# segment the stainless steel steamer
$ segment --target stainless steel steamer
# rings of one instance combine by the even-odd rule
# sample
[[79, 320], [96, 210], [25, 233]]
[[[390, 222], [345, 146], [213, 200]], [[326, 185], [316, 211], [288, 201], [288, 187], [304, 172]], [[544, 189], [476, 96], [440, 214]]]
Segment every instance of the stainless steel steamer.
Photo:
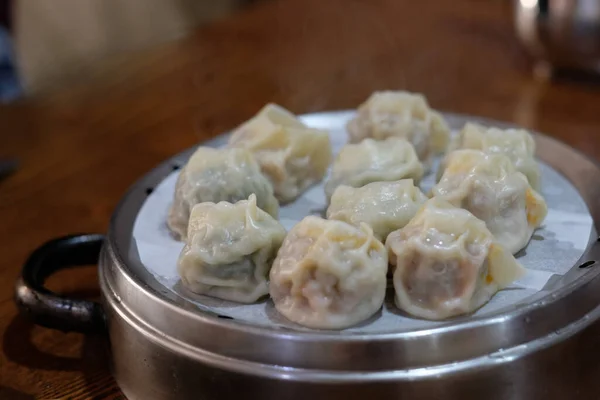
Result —
[[[233, 398], [256, 399], [361, 399], [365, 398], [426, 399], [600, 399], [599, 317], [600, 305], [600, 244], [593, 228], [589, 247], [583, 256], [555, 285], [556, 289], [545, 297], [513, 307], [504, 313], [450, 321], [431, 329], [375, 334], [296, 330], [278, 326], [261, 326], [199, 309], [195, 305], [162, 286], [144, 267], [137, 256], [132, 230], [137, 213], [150, 191], [169, 174], [184, 163], [192, 150], [188, 150], [158, 166], [135, 184], [121, 202], [112, 218], [108, 235], [76, 235], [51, 241], [34, 252], [24, 267], [16, 288], [16, 300], [22, 310], [32, 316], [39, 324], [60, 329], [84, 331], [106, 329], [111, 339], [114, 376], [129, 399], [212, 399]], [[600, 220], [600, 169], [596, 164], [569, 147], [549, 137], [537, 135], [538, 157], [564, 175], [577, 189], [587, 204], [596, 226]], [[44, 278], [60, 268], [89, 264], [98, 261], [103, 304], [61, 298], [43, 288]], [[453, 126], [460, 126], [467, 117], [446, 114]], [[227, 137], [221, 136], [209, 144], [216, 145], [224, 142]]]

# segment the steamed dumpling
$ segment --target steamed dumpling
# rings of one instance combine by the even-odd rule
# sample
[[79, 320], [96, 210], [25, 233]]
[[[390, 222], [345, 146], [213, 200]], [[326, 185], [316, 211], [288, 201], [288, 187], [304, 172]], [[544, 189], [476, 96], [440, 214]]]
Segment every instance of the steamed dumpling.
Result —
[[195, 293], [243, 303], [252, 303], [268, 293], [267, 279], [272, 262], [286, 234], [282, 225], [271, 216], [257, 207], [257, 198], [253, 193], [248, 200], [243, 200], [233, 204], [226, 202], [213, 203], [207, 202], [198, 204], [192, 209], [187, 240], [178, 261], [178, 271], [185, 287]]
[[431, 109], [423, 95], [404, 91], [383, 91], [373, 93], [366, 102], [359, 106], [357, 116], [350, 121], [347, 126], [350, 142], [355, 143], [367, 138], [381, 140], [390, 137], [398, 137], [406, 139], [413, 145], [419, 158], [428, 167], [433, 154], [442, 153], [446, 148], [449, 139], [450, 131], [449, 127], [439, 113]]
[[450, 141], [449, 152], [459, 149], [470, 149], [481, 150], [487, 153], [496, 154], [502, 154], [508, 157], [513, 163], [518, 171], [524, 174], [527, 178], [531, 186], [536, 190], [540, 190], [540, 170], [538, 165], [534, 158], [535, 148], [535, 142], [532, 136], [528, 131], [521, 129], [501, 129], [493, 127], [487, 127], [473, 123], [467, 123], [459, 133]]
[[388, 268], [388, 260], [385, 248], [381, 242], [374, 237], [371, 230], [365, 225], [358, 228], [340, 221], [326, 220], [313, 216], [308, 216], [298, 223], [287, 235], [270, 272], [270, 293], [277, 310], [288, 319], [306, 327], [326, 329], [342, 329], [356, 324], [368, 318], [378, 311], [382, 306], [386, 289], [386, 272]]
[[464, 208], [486, 223], [487, 227], [503, 247], [514, 254], [527, 245], [535, 229], [541, 225], [547, 213], [547, 207], [544, 200], [530, 185], [526, 177], [515, 169], [514, 165], [506, 156], [499, 154], [487, 154], [477, 150], [456, 150], [447, 157], [447, 166], [440, 181], [432, 190], [433, 195], [443, 198], [458, 207]]
[[410, 221], [427, 198], [418, 187], [416, 187], [411, 179], [389, 182], [374, 182], [358, 188], [342, 185], [337, 187], [332, 196], [330, 205], [327, 210], [327, 218], [346, 222], [358, 227], [363, 223], [369, 225], [373, 230], [374, 235], [381, 240], [384, 241], [390, 232], [402, 228]]
[[403, 179], [412, 179], [418, 183], [422, 177], [424, 172], [422, 164], [420, 163], [412, 145], [407, 140], [399, 138], [389, 138], [382, 141], [376, 141], [372, 139], [366, 139], [357, 144], [348, 144], [343, 147], [334, 162], [330, 178], [324, 187], [328, 200], [332, 196], [335, 189], [342, 184], [353, 187], [361, 187], [369, 183], [380, 181], [395, 181]]
[[174, 200], [170, 209], [168, 219], [168, 226], [175, 235], [185, 241], [191, 209], [198, 203], [226, 201], [232, 203], [246, 199], [252, 194], [256, 195], [258, 207], [277, 218], [279, 206], [277, 201], [273, 194], [273, 189], [270, 183], [260, 171], [260, 167], [250, 152], [243, 149], [218, 149], [207, 147], [201, 147], [196, 150], [180, 173], [176, 185]]
[[298, 120], [293, 114], [281, 107], [273, 104], [268, 104], [254, 117], [236, 129], [229, 140], [229, 147], [246, 148], [254, 154], [263, 172], [270, 180], [273, 186], [276, 197], [283, 203], [290, 202], [299, 196], [310, 186], [317, 182], [322, 180], [331, 162], [332, 152], [328, 132], [308, 127]]
[[525, 272], [511, 254], [498, 243], [483, 222], [464, 209], [457, 208], [440, 198], [433, 198], [426, 203], [412, 220], [405, 227], [390, 234], [386, 241], [390, 262], [394, 269], [393, 278], [396, 306], [414, 316], [427, 319], [438, 320], [472, 312], [482, 306], [499, 290], [507, 286]]

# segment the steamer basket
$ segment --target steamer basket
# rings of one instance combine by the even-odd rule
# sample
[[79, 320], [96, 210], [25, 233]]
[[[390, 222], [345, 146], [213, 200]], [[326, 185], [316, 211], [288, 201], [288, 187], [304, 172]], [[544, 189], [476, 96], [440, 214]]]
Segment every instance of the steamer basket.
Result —
[[[596, 164], [559, 141], [537, 134], [537, 157], [573, 187], [586, 204], [593, 223], [587, 248], [575, 261], [563, 266], [565, 274], [553, 276], [539, 293], [496, 310], [435, 324], [395, 327], [386, 322], [401, 317], [387, 304], [379, 317], [358, 327], [339, 332], [308, 330], [269, 316], [270, 301], [258, 305], [229, 307], [183, 294], [168, 286], [141, 261], [139, 244], [134, 238], [134, 225], [144, 203], [158, 186], [187, 160], [193, 148], [161, 164], [137, 182], [124, 197], [114, 214], [106, 238], [100, 235], [76, 235], [51, 241], [34, 252], [24, 267], [16, 288], [17, 304], [40, 324], [61, 329], [85, 331], [105, 329], [110, 336], [115, 378], [129, 399], [216, 399], [233, 398], [258, 399], [360, 399], [369, 397], [407, 399], [600, 399], [600, 387], [595, 380], [600, 364], [594, 353], [599, 348], [600, 284], [598, 264], [600, 249], [595, 229], [600, 217], [600, 170]], [[43, 288], [43, 279], [60, 268], [93, 263], [98, 260], [101, 289], [104, 296], [102, 305], [85, 301], [61, 298]], [[303, 116], [309, 125], [341, 129], [352, 112], [332, 112]], [[457, 115], [444, 114], [452, 128], [459, 128], [468, 120], [499, 126], [509, 126], [502, 123]], [[227, 141], [227, 134], [203, 145], [219, 146]], [[257, 307], [263, 310], [259, 321]]]

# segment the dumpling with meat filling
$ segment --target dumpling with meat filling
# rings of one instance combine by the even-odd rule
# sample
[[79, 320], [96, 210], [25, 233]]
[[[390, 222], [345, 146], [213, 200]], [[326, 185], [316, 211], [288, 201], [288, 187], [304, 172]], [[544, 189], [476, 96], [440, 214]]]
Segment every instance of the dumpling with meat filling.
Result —
[[229, 141], [229, 147], [246, 148], [254, 154], [263, 172], [270, 180], [273, 186], [276, 197], [283, 203], [290, 202], [299, 196], [309, 187], [317, 182], [322, 180], [331, 162], [332, 156], [331, 146], [328, 132], [321, 130], [309, 128], [295, 117], [292, 113], [281, 107], [273, 104], [268, 104], [254, 117], [240, 126], [234, 131]]
[[185, 241], [191, 209], [198, 203], [226, 201], [232, 203], [246, 199], [252, 194], [256, 195], [258, 207], [277, 218], [279, 206], [277, 201], [273, 194], [273, 189], [267, 178], [261, 173], [259, 165], [249, 151], [242, 149], [219, 149], [207, 147], [201, 147], [196, 150], [180, 173], [176, 185], [174, 200], [169, 211], [168, 226], [176, 237]]
[[407, 139], [414, 147], [419, 158], [428, 169], [431, 162], [431, 157], [435, 154], [441, 153], [447, 148], [450, 132], [450, 128], [439, 113], [431, 109], [425, 97], [420, 94], [403, 91], [382, 91], [373, 93], [366, 102], [359, 106], [357, 115], [347, 125], [350, 142], [355, 143], [367, 138], [381, 140], [390, 137], [398, 137]]
[[342, 185], [337, 187], [333, 194], [330, 204], [327, 210], [327, 218], [347, 222], [358, 227], [363, 223], [369, 225], [373, 230], [375, 236], [384, 242], [390, 232], [402, 228], [410, 221], [427, 198], [413, 182], [411, 178], [397, 181], [385, 182], [374, 182], [358, 188]]
[[[487, 127], [473, 123], [467, 123], [463, 128], [451, 141], [448, 150], [449, 153], [455, 150], [462, 149], [470, 149], [481, 150], [487, 153], [494, 154], [502, 154], [508, 157], [513, 163], [518, 171], [524, 174], [527, 178], [531, 186], [536, 190], [540, 190], [540, 169], [534, 157], [535, 149], [535, 142], [531, 134], [527, 131], [523, 129], [501, 129], [493, 127]], [[437, 176], [442, 176], [443, 166]]]
[[487, 154], [478, 150], [456, 150], [447, 157], [447, 166], [441, 179], [432, 190], [433, 196], [441, 197], [458, 207], [464, 208], [483, 221], [502, 246], [514, 254], [527, 245], [535, 229], [541, 225], [547, 213], [547, 207], [543, 198], [533, 189], [524, 175], [516, 170], [514, 165], [506, 156], [499, 154]]
[[243, 303], [252, 303], [268, 293], [267, 279], [272, 262], [286, 234], [282, 225], [267, 213], [257, 207], [257, 198], [253, 193], [248, 200], [243, 200], [233, 204], [226, 202], [213, 203], [207, 202], [198, 204], [192, 209], [187, 240], [178, 260], [178, 271], [184, 286], [195, 293]]
[[330, 177], [325, 186], [325, 192], [329, 200], [338, 186], [343, 185], [354, 187], [361, 187], [369, 183], [380, 181], [395, 181], [403, 179], [412, 179], [418, 184], [424, 173], [423, 166], [419, 161], [413, 147], [407, 140], [398, 138], [389, 138], [382, 141], [376, 141], [372, 139], [366, 139], [357, 144], [348, 144], [343, 147], [335, 159]]
[[386, 274], [388, 267], [388, 259], [384, 245], [374, 237], [369, 227], [363, 224], [360, 229], [341, 221], [327, 220], [313, 216], [308, 216], [291, 229], [278, 253], [270, 273], [270, 293], [277, 310], [288, 319], [306, 327], [322, 329], [343, 329], [359, 323], [376, 313], [382, 306], [386, 289]]
[[409, 314], [424, 319], [439, 320], [475, 311], [487, 302], [499, 290], [507, 286], [523, 274], [524, 270], [511, 254], [498, 243], [483, 222], [464, 209], [457, 208], [439, 197], [427, 201], [414, 218], [402, 229], [393, 232], [387, 237], [386, 245], [393, 270], [393, 279], [396, 305]]

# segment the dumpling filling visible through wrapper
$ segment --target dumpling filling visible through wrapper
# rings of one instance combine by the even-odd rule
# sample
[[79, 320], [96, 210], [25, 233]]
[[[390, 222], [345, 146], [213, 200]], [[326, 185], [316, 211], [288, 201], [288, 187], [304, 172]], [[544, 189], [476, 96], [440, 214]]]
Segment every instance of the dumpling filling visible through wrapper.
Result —
[[372, 139], [366, 139], [357, 144], [348, 144], [343, 147], [335, 159], [330, 177], [325, 186], [325, 192], [328, 199], [332, 196], [336, 188], [341, 185], [345, 185], [358, 188], [373, 182], [388, 181], [395, 181], [403, 179], [411, 179], [418, 184], [424, 173], [424, 169], [415, 152], [414, 148], [407, 140], [398, 138], [389, 138], [380, 142]]
[[376, 313], [382, 306], [386, 289], [386, 274], [388, 266], [388, 258], [383, 244], [375, 238], [369, 227], [363, 224], [360, 229], [344, 222], [328, 220], [309, 215], [292, 228], [279, 251], [270, 273], [270, 293], [277, 310], [288, 319], [306, 327], [321, 329], [342, 329], [355, 325]]
[[255, 116], [237, 128], [230, 138], [228, 146], [247, 149], [253, 153], [261, 167], [262, 171], [272, 183], [276, 198], [283, 203], [287, 203], [297, 198], [310, 186], [323, 179], [332, 158], [331, 144], [328, 132], [307, 127], [291, 113], [282, 107], [272, 104], [268, 104]]
[[373, 93], [364, 103], [359, 106], [357, 115], [347, 125], [350, 142], [355, 144], [366, 138], [372, 138], [376, 140], [383, 140], [390, 137], [404, 138], [413, 145], [420, 160], [428, 170], [431, 163], [431, 159], [434, 154], [442, 153], [446, 149], [450, 134], [450, 130], [442, 115], [431, 109], [425, 97], [421, 94], [402, 91], [382, 91]]
[[257, 207], [255, 195], [251, 195], [249, 199], [240, 201], [234, 204], [223, 202], [217, 204], [208, 202], [199, 204], [192, 209], [187, 240], [178, 261], [178, 271], [184, 286], [194, 293], [203, 294], [222, 299], [245, 303], [252, 303], [268, 293], [267, 279], [272, 262], [285, 236], [285, 230], [281, 224], [267, 213]]
[[258, 207], [277, 218], [279, 209], [279, 205], [273, 194], [273, 189], [269, 181], [260, 171], [259, 165], [249, 151], [242, 149], [218, 149], [207, 147], [199, 147], [192, 155], [178, 176], [173, 202], [169, 211], [167, 223], [171, 231], [178, 239], [185, 240], [187, 233], [191, 210], [197, 203], [226, 201], [232, 203], [247, 199], [252, 194], [256, 195]]
[[[523, 129], [501, 129], [493, 127], [487, 127], [473, 123], [467, 123], [455, 137], [451, 141], [448, 149], [448, 153], [461, 149], [469, 149], [480, 150], [486, 153], [493, 154], [501, 154], [507, 156], [513, 163], [518, 171], [524, 174], [532, 187], [536, 191], [540, 189], [540, 169], [534, 157], [535, 153], [535, 142], [530, 133]], [[444, 168], [443, 164], [438, 173], [438, 179], [442, 175]]]
[[342, 185], [335, 190], [327, 211], [327, 218], [346, 222], [358, 227], [363, 223], [369, 225], [373, 230], [374, 235], [384, 242], [389, 233], [403, 227], [410, 221], [427, 198], [415, 184], [412, 179], [405, 179], [391, 182], [374, 182], [358, 188]]
[[439, 197], [427, 201], [414, 218], [405, 227], [390, 234], [386, 241], [390, 262], [393, 267], [393, 278], [396, 305], [409, 314], [423, 319], [438, 320], [473, 312], [486, 303], [499, 290], [507, 286], [523, 274], [524, 270], [511, 254], [499, 245], [483, 222], [464, 209], [457, 208]]
[[547, 214], [547, 206], [542, 196], [533, 189], [524, 175], [516, 170], [514, 165], [506, 156], [499, 154], [488, 154], [478, 150], [456, 150], [447, 157], [447, 166], [441, 179], [432, 190], [433, 196], [441, 197], [458, 207], [464, 208], [483, 221], [501, 245], [513, 255], [527, 245], [535, 229], [541, 225]]

